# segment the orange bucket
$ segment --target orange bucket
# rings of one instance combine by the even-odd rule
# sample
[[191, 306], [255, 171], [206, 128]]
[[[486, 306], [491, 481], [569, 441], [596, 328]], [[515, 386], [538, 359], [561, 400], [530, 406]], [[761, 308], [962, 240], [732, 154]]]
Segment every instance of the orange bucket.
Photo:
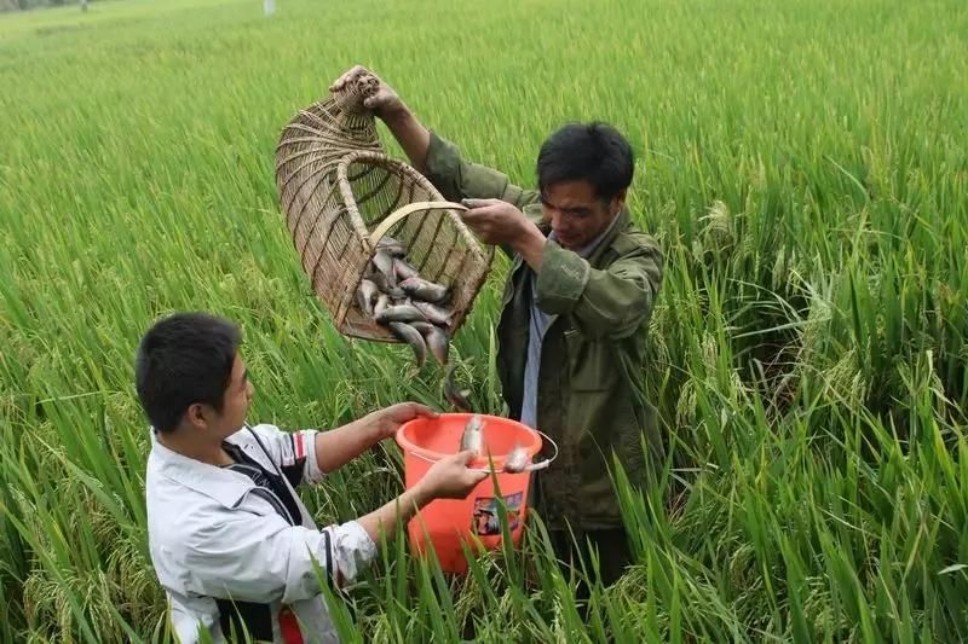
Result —
[[[490, 472], [492, 461], [494, 474], [481, 481], [465, 499], [436, 499], [424, 507], [408, 524], [408, 535], [412, 552], [424, 554], [429, 541], [444, 572], [461, 574], [467, 571], [467, 562], [461, 546], [462, 542], [473, 551], [482, 548], [491, 551], [500, 547], [502, 538], [498, 513], [501, 509], [495, 492], [494, 477], [507, 511], [507, 522], [513, 544], [517, 547], [523, 534], [532, 471], [546, 467], [552, 459], [529, 465], [522, 473], [504, 473], [503, 468], [507, 457], [517, 443], [527, 450], [530, 462], [542, 448], [542, 434], [518, 422], [497, 416], [478, 414], [484, 422], [482, 456], [470, 461], [469, 468]], [[467, 423], [474, 413], [442, 413], [435, 419], [420, 417], [404, 424], [397, 430], [396, 441], [404, 453], [405, 486], [408, 490], [417, 484], [436, 461], [459, 452], [461, 437]]]

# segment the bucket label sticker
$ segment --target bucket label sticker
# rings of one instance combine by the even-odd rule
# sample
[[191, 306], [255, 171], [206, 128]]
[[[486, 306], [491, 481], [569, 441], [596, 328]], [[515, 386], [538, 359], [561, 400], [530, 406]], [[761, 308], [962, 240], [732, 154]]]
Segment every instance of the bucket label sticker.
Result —
[[[492, 497], [478, 497], [474, 503], [473, 526], [474, 534], [482, 536], [501, 535], [499, 515], [501, 508], [496, 498]], [[503, 497], [506, 510], [508, 529], [513, 530], [517, 528], [520, 523], [520, 509], [523, 498], [523, 491]]]

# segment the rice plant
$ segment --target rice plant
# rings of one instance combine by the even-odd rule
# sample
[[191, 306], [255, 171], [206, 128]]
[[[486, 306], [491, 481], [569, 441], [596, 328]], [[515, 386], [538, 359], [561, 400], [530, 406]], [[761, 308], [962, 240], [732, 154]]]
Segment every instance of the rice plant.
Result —
[[[614, 473], [637, 563], [611, 588], [598, 584], [594, 560], [581, 563], [592, 590], [587, 608], [575, 603], [575, 579], [559, 570], [536, 514], [521, 548], [479, 557], [465, 577], [449, 578], [433, 562], [412, 557], [401, 533], [359, 583], [331, 600], [334, 616], [349, 641], [809, 641], [960, 641], [968, 639], [968, 470], [965, 409], [968, 401], [968, 159], [963, 132], [968, 119], [968, 5], [960, 1], [699, 0], [517, 1], [324, 3], [282, 0], [268, 19], [259, 3], [236, 0], [121, 1], [0, 15], [0, 542], [0, 640], [37, 642], [168, 641], [165, 602], [148, 560], [143, 490], [148, 438], [132, 385], [132, 355], [141, 333], [158, 315], [199, 308], [230, 316], [244, 326], [246, 357], [257, 391], [252, 417], [288, 427], [329, 427], [406, 398], [442, 406], [440, 374], [431, 364], [417, 371], [406, 347], [363, 343], [338, 336], [302, 274], [276, 202], [272, 153], [281, 128], [294, 111], [323, 96], [330, 81], [359, 61], [389, 80], [422, 119], [480, 162], [501, 168], [519, 185], [533, 185], [536, 152], [545, 135], [567, 119], [607, 119], [628, 134], [639, 157], [630, 205], [636, 220], [660, 239], [668, 266], [653, 323], [648, 392], [659, 411], [671, 456], [654, 489], [633, 490], [618, 467]], [[399, 453], [389, 442], [306, 494], [319, 522], [342, 521], [368, 511], [402, 491]], [[493, 331], [507, 262], [502, 256], [451, 351], [482, 410], [499, 412]]]

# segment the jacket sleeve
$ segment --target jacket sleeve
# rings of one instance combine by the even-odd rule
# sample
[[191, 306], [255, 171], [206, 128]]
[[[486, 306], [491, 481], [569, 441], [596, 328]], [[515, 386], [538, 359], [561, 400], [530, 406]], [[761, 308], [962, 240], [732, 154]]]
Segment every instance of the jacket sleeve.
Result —
[[327, 576], [338, 585], [355, 578], [360, 570], [372, 560], [376, 553], [376, 545], [359, 524], [353, 521], [337, 526], [329, 526], [321, 531], [287, 524], [279, 515], [236, 510], [225, 514], [220, 520], [198, 525], [194, 530], [190, 529], [185, 540], [183, 569], [188, 577], [187, 590], [212, 597], [259, 603], [280, 602], [286, 603], [312, 598], [320, 593], [320, 581], [325, 582]]
[[650, 318], [663, 276], [663, 259], [658, 246], [649, 235], [635, 233], [636, 246], [605, 269], [593, 269], [587, 260], [549, 240], [545, 245], [537, 281], [537, 306], [549, 314], [566, 314], [571, 315], [577, 330], [589, 339], [620, 339], [631, 335], [640, 324]]
[[271, 424], [260, 424], [252, 427], [274, 463], [278, 465], [292, 486], [296, 487], [302, 483], [311, 484], [320, 481], [324, 476], [317, 463], [315, 445], [316, 430], [308, 429], [290, 432], [286, 432]]
[[[532, 190], [526, 190], [511, 183], [505, 173], [465, 159], [456, 145], [430, 130], [430, 142], [426, 163], [426, 177], [441, 193], [448, 201], [457, 202], [464, 198], [497, 199], [511, 203], [536, 224], [540, 223], [541, 217], [526, 207], [539, 203], [539, 192]], [[503, 244], [499, 246], [508, 257], [513, 257], [514, 253], [509, 244]]]
[[445, 198], [451, 201], [459, 201], [464, 198], [499, 199], [511, 203], [520, 209], [538, 201], [538, 192], [526, 190], [511, 183], [506, 175], [499, 171], [463, 158], [458, 147], [431, 130], [426, 167], [426, 176]]

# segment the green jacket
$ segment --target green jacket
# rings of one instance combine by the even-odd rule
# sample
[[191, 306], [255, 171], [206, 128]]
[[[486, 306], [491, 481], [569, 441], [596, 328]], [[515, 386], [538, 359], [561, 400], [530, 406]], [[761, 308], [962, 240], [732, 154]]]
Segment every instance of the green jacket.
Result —
[[[542, 343], [537, 406], [538, 428], [558, 443], [560, 454], [550, 467], [535, 476], [534, 506], [550, 529], [564, 528], [566, 520], [573, 528], [586, 530], [621, 526], [621, 514], [608, 472], [613, 449], [633, 483], [644, 486], [659, 463], [664, 451], [653, 406], [645, 399], [643, 379], [647, 366], [645, 348], [648, 326], [663, 274], [663, 257], [654, 238], [636, 229], [625, 209], [614, 226], [587, 260], [549, 240], [545, 247], [536, 286], [538, 307], [554, 317]], [[538, 193], [513, 186], [503, 173], [463, 159], [456, 145], [431, 132], [426, 175], [447, 200], [458, 201], [463, 198], [496, 198], [515, 204], [547, 234], [551, 231], [543, 221]], [[520, 420], [529, 331], [531, 291], [527, 277], [530, 269], [520, 256], [505, 248], [513, 262], [505, 287], [497, 333], [498, 346], [497, 369], [509, 417]], [[642, 452], [643, 432], [651, 454]]]

